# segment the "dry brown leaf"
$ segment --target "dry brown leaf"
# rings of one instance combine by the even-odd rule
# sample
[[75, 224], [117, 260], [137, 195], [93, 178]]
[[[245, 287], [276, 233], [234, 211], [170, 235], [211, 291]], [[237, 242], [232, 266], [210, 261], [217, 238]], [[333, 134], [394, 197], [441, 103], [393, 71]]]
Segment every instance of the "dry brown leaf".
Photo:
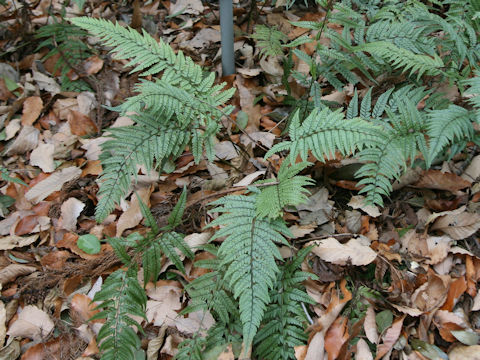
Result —
[[37, 270], [36, 269], [35, 267], [34, 267], [21, 264], [11, 264], [0, 270], [0, 285], [4, 285], [14, 280], [19, 276], [27, 275]]
[[405, 316], [404, 314], [403, 316], [394, 321], [392, 325], [387, 329], [385, 333], [382, 337], [382, 343], [377, 346], [377, 352], [375, 360], [382, 358], [386, 354], [387, 354], [394, 345], [398, 339], [402, 329]]
[[364, 339], [360, 338], [356, 345], [356, 351], [355, 360], [373, 360], [373, 356], [366, 341]]
[[425, 171], [420, 179], [415, 185], [416, 186], [422, 188], [434, 189], [441, 190], [445, 190], [453, 192], [466, 188], [471, 186], [471, 182], [463, 179], [455, 174], [451, 173], [444, 173], [438, 170], [430, 170]]
[[8, 236], [4, 237], [0, 237], [0, 250], [8, 250], [13, 249], [19, 247], [23, 247], [31, 244], [37, 240], [39, 235], [35, 234], [30, 236], [24, 237], [13, 235]]
[[364, 326], [365, 333], [367, 338], [371, 343], [376, 344], [377, 344], [378, 340], [378, 334], [375, 316], [375, 312], [372, 306], [369, 306], [366, 312], [366, 314], [363, 326]]
[[10, 327], [7, 333], [10, 336], [26, 337], [36, 341], [39, 341], [47, 337], [54, 328], [54, 323], [46, 313], [37, 307], [32, 305], [28, 305], [20, 312], [18, 318]]
[[438, 230], [442, 231], [447, 234], [455, 240], [461, 240], [466, 238], [474, 234], [480, 227], [480, 215], [475, 213], [471, 213], [463, 212], [464, 213], [446, 215], [436, 220], [431, 229], [434, 230]]
[[221, 352], [217, 358], [217, 360], [235, 360], [235, 357], [233, 352], [233, 348], [232, 344], [228, 344], [228, 346]]
[[5, 127], [5, 140], [9, 140], [13, 138], [17, 132], [21, 129], [20, 119], [12, 119]]
[[474, 157], [469, 165], [461, 176], [464, 179], [468, 181], [477, 181], [477, 180], [480, 176], [480, 155], [478, 155]]
[[313, 248], [312, 252], [323, 260], [335, 264], [345, 266], [343, 265], [351, 264], [357, 266], [367, 265], [374, 261], [377, 255], [375, 251], [370, 248], [370, 241], [364, 235], [357, 238], [353, 238], [343, 245], [336, 239], [333, 237], [318, 241], [310, 242], [309, 245], [317, 245]]
[[32, 126], [24, 126], [13, 142], [9, 145], [7, 151], [6, 149], [5, 155], [23, 154], [29, 151], [35, 149], [38, 145], [40, 131]]
[[467, 346], [459, 345], [454, 348], [448, 353], [449, 359], [450, 360], [480, 360], [480, 345]]
[[438, 329], [441, 336], [445, 341], [450, 342], [456, 342], [457, 340], [451, 333], [452, 330], [462, 330], [468, 328], [468, 325], [465, 320], [458, 315], [454, 313], [447, 311], [443, 310], [439, 310], [434, 313], [433, 322]]
[[33, 166], [38, 166], [42, 171], [46, 173], [50, 173], [55, 170], [54, 155], [55, 146], [52, 144], [41, 143], [38, 147], [31, 152], [30, 157], [30, 164]]
[[324, 357], [325, 353], [324, 333], [322, 332], [317, 332], [313, 337], [310, 342], [308, 346], [307, 353], [305, 357], [305, 360], [324, 360], [325, 356]]
[[22, 360], [42, 360], [46, 359], [53, 360], [62, 360], [62, 348], [68, 340], [64, 338], [59, 337], [45, 343], [41, 343], [34, 345], [27, 350], [22, 356]]
[[15, 235], [21, 236], [27, 234], [32, 233], [38, 224], [38, 216], [36, 215], [29, 215], [22, 217], [15, 227]]
[[138, 198], [139, 197], [144, 204], [148, 207], [150, 207], [150, 196], [153, 190], [153, 185], [146, 185], [137, 190], [137, 191], [138, 197], [135, 194], [132, 195], [132, 199], [128, 208], [119, 218], [117, 224], [117, 228], [116, 235], [117, 237], [121, 236], [124, 230], [132, 228], [139, 224], [143, 217], [140, 208], [140, 204]]
[[53, 251], [43, 256], [40, 262], [42, 266], [43, 266], [47, 269], [54, 270], [60, 270], [64, 269], [66, 261], [73, 256], [72, 255], [69, 251]]
[[295, 224], [290, 227], [288, 228], [295, 239], [302, 238], [306, 235], [311, 233], [314, 232], [317, 227], [317, 224], [313, 223], [312, 224], [304, 225], [299, 225]]
[[448, 292], [446, 301], [441, 308], [443, 310], [452, 311], [458, 300], [464, 293], [467, 289], [467, 283], [464, 276], [458, 278], [451, 282]]
[[57, 227], [59, 229], [63, 229], [67, 230], [72, 231], [76, 230], [77, 224], [77, 219], [80, 214], [83, 210], [85, 206], [85, 204], [79, 200], [73, 197], [66, 200], [61, 206], [61, 215], [58, 222]]
[[86, 295], [77, 293], [73, 297], [70, 306], [70, 310], [72, 318], [79, 322], [81, 324], [88, 322], [89, 319], [97, 313], [99, 312], [99, 310], [95, 310], [96, 304], [91, 301], [93, 300]]
[[25, 195], [25, 198], [35, 204], [43, 200], [47, 197], [53, 192], [61, 190], [64, 183], [68, 182], [77, 178], [81, 175], [82, 171], [77, 167], [68, 167], [54, 173], [47, 178], [34, 185]]
[[427, 282], [416, 289], [412, 295], [411, 299], [413, 307], [425, 312], [431, 311], [436, 308], [437, 308], [443, 304], [447, 296], [448, 287], [450, 282], [450, 276], [441, 276], [434, 273], [433, 270], [429, 269]]
[[90, 117], [78, 111], [72, 110], [68, 114], [67, 118], [71, 129], [71, 133], [78, 136], [83, 136], [87, 135], [94, 134], [98, 131], [97, 125], [92, 121]]
[[85, 60], [82, 64], [82, 66], [86, 74], [89, 75], [95, 74], [99, 72], [102, 69], [104, 62], [102, 59], [95, 55], [93, 55]]
[[418, 309], [402, 305], [392, 303], [391, 306], [392, 306], [396, 309], [405, 314], [407, 314], [413, 317], [417, 317], [423, 314], [424, 312]]
[[165, 324], [169, 326], [174, 326], [177, 319], [177, 314], [176, 310], [180, 310], [182, 306], [181, 299], [183, 293], [183, 289], [180, 283], [176, 281], [166, 280], [161, 280], [156, 283], [156, 286], [150, 283], [146, 286], [147, 295], [151, 300], [147, 300], [146, 315], [148, 321], [153, 323], [156, 326], [161, 326]]
[[325, 335], [325, 350], [328, 355], [328, 359], [331, 360], [337, 359], [342, 347], [349, 338], [347, 326], [347, 320], [344, 316], [339, 316], [329, 328]]
[[246, 176], [241, 180], [233, 185], [234, 186], [238, 187], [243, 186], [247, 186], [249, 185], [259, 177], [265, 174], [265, 173], [264, 169], [263, 171], [257, 171]]
[[174, 3], [172, 1], [170, 4], [169, 14], [172, 15], [177, 13], [182, 12], [182, 14], [188, 14], [197, 15], [201, 14], [204, 10], [204, 6], [202, 4], [201, 0], [179, 0]]
[[21, 353], [20, 342], [16, 340], [10, 341], [10, 339], [9, 339], [4, 347], [0, 349], [0, 358], [1, 360], [5, 360], [18, 359]]
[[41, 113], [43, 108], [43, 103], [42, 99], [38, 96], [33, 96], [26, 98], [23, 104], [23, 110], [21, 120], [23, 126], [29, 125], [28, 126], [32, 125], [37, 120]]

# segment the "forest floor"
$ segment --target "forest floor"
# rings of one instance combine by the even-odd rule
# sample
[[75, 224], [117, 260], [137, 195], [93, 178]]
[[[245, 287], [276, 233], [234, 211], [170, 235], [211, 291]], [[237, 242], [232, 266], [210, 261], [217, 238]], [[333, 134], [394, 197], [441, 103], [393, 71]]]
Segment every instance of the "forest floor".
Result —
[[[48, 51], [33, 34], [59, 14], [101, 17], [146, 30], [218, 74], [218, 79], [237, 89], [231, 103], [235, 108], [232, 117], [238, 121], [248, 119], [243, 131], [226, 131], [215, 146], [216, 162], [195, 164], [192, 155], [186, 151], [177, 161], [174, 172], [144, 177], [136, 190], [158, 220], [165, 217], [174, 206], [184, 186], [189, 190], [183, 230], [197, 260], [206, 256], [194, 247], [206, 243], [211, 235], [204, 227], [211, 217], [208, 203], [226, 194], [241, 193], [235, 186], [247, 185], [265, 175], [265, 151], [280, 137], [289, 108], [282, 103], [282, 64], [274, 58], [261, 59], [251, 35], [255, 23], [278, 27], [291, 40], [306, 30], [293, 27], [289, 21], [320, 21], [324, 13], [297, 4], [287, 11], [284, 7], [250, 6], [250, 1], [235, 3], [236, 32], [246, 34], [235, 39], [237, 74], [221, 78], [219, 15], [217, 3], [197, 0], [162, 0], [123, 2], [87, 1], [82, 12], [76, 2], [56, 0], [15, 1], [0, 6], [0, 118], [2, 161], [0, 224], [0, 359], [97, 359], [99, 352], [95, 337], [102, 322], [88, 320], [95, 313], [91, 301], [105, 277], [121, 266], [106, 238], [146, 231], [138, 201], [132, 197], [124, 201], [101, 225], [96, 223], [94, 215], [98, 186], [96, 181], [102, 170], [99, 158], [100, 145], [108, 136], [102, 131], [129, 121], [101, 105], [116, 106], [132, 94], [137, 77], [97, 45], [97, 53], [80, 62], [81, 72], [73, 68], [66, 76], [72, 81], [81, 78], [92, 90], [79, 92], [61, 91], [59, 69], [55, 67], [62, 57], [61, 52], [45, 60]], [[480, 246], [477, 231], [480, 227], [479, 196], [480, 155], [475, 146], [428, 171], [412, 168], [396, 184], [384, 207], [364, 206], [352, 175], [356, 167], [354, 158], [315, 163], [309, 174], [315, 181], [308, 202], [287, 213], [285, 219], [295, 237], [295, 248], [316, 242], [308, 263], [319, 280], [305, 282], [307, 293], [317, 302], [307, 310], [312, 318], [308, 343], [295, 349], [297, 359], [313, 358], [344, 359], [373, 359], [368, 343], [377, 344], [377, 354], [394, 359], [459, 359], [479, 359], [480, 299]], [[177, 272], [164, 260], [161, 279], [149, 291], [142, 345], [149, 359], [168, 359], [175, 356], [179, 342], [202, 330], [197, 317], [177, 314], [189, 303], [183, 286], [202, 273], [189, 259], [184, 260], [186, 274]], [[103, 241], [99, 253], [89, 254], [77, 247], [77, 239], [89, 233]], [[353, 86], [346, 86], [342, 92], [333, 90], [323, 98], [346, 108], [353, 95]], [[292, 83], [292, 90], [300, 99], [306, 90]], [[230, 347], [217, 358], [234, 359]], [[411, 335], [418, 339], [414, 348], [406, 343]], [[270, 166], [278, 170], [281, 158], [275, 157]], [[458, 90], [450, 88], [451, 96], [458, 96]], [[250, 158], [236, 148], [243, 147]], [[303, 65], [296, 59], [297, 70]]]

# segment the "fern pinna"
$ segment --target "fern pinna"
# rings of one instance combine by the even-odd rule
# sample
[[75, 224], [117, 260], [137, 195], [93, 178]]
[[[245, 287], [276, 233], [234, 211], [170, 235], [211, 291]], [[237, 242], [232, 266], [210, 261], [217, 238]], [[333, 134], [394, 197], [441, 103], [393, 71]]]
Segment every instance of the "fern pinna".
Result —
[[174, 160], [189, 146], [197, 163], [201, 160], [204, 149], [210, 161], [214, 157], [213, 140], [220, 127], [219, 121], [222, 116], [227, 114], [233, 109], [228, 106], [221, 109], [236, 89], [222, 90], [225, 84], [215, 85], [215, 73], [207, 74], [189, 58], [180, 51], [176, 54], [170, 47], [162, 41], [158, 42], [147, 33], [140, 34], [134, 29], [126, 28], [102, 19], [82, 17], [71, 19], [72, 23], [98, 37], [108, 46], [113, 46], [112, 51], [117, 59], [131, 59], [127, 66], [133, 66], [132, 72], [142, 71], [141, 76], [153, 75], [162, 72], [161, 77], [153, 81], [142, 80], [135, 88], [139, 94], [128, 99], [116, 109], [123, 114], [133, 112], [137, 114], [131, 117], [135, 124], [130, 127], [109, 129], [112, 139], [102, 145], [102, 158], [103, 173], [100, 178], [99, 201], [96, 210], [96, 221], [103, 221], [130, 189], [131, 180], [137, 173], [137, 165], [143, 165], [149, 170], [154, 168], [162, 170], [167, 162]]

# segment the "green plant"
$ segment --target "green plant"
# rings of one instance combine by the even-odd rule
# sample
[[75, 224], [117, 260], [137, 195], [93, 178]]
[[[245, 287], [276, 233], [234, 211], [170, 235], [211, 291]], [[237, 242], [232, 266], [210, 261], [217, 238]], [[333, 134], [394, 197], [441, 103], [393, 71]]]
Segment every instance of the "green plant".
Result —
[[[328, 13], [322, 22], [291, 22], [296, 26], [317, 31], [311, 36], [302, 36], [289, 42], [274, 29], [258, 26], [253, 38], [257, 40], [261, 56], [277, 56], [286, 53], [284, 83], [288, 93], [286, 101], [293, 108], [286, 128], [289, 138], [274, 145], [264, 157], [288, 151], [275, 179], [262, 180], [252, 185], [244, 195], [226, 196], [214, 202], [211, 213], [219, 215], [207, 226], [216, 231], [210, 243], [203, 248], [215, 257], [195, 264], [210, 271], [185, 286], [191, 301], [182, 314], [198, 311], [210, 311], [216, 322], [204, 337], [198, 333], [179, 347], [178, 359], [200, 359], [230, 344], [236, 348], [243, 342], [244, 357], [250, 348], [256, 356], [272, 360], [294, 358], [292, 347], [305, 341], [304, 327], [305, 315], [300, 303], [311, 303], [301, 283], [313, 275], [297, 271], [310, 249], [302, 249], [288, 261], [281, 257], [278, 245], [291, 246], [287, 238], [291, 236], [283, 217], [285, 207], [295, 206], [305, 201], [312, 179], [299, 174], [311, 164], [306, 162], [310, 154], [320, 161], [336, 158], [338, 152], [343, 156], [356, 155], [362, 164], [356, 175], [368, 202], [381, 205], [392, 190], [392, 180], [399, 177], [408, 166], [419, 165], [429, 168], [445, 150], [463, 147], [469, 139], [475, 140], [473, 122], [478, 120], [480, 105], [479, 97], [478, 46], [476, 41], [479, 25], [475, 15], [480, 9], [479, 1], [449, 1], [439, 5], [446, 16], [440, 17], [437, 10], [419, 1], [344, 0], [340, 1], [318, 1]], [[148, 170], [170, 171], [174, 160], [188, 147], [197, 162], [204, 158], [213, 159], [213, 141], [220, 129], [220, 119], [233, 111], [227, 104], [235, 89], [223, 91], [223, 84], [215, 85], [214, 73], [207, 74], [179, 51], [176, 55], [166, 43], [155, 41], [150, 35], [97, 19], [77, 18], [71, 22], [100, 38], [121, 59], [128, 59], [133, 72], [141, 71], [141, 76], [158, 75], [152, 80], [141, 80], [135, 88], [138, 93], [114, 109], [122, 114], [130, 113], [135, 125], [109, 130], [112, 138], [103, 145], [101, 158], [104, 171], [100, 179], [99, 202], [96, 212], [97, 221], [102, 221], [128, 193], [141, 165]], [[145, 305], [144, 293], [134, 276], [141, 258], [145, 282], [157, 279], [160, 271], [159, 258], [166, 255], [180, 271], [184, 268], [174, 248], [191, 257], [191, 252], [175, 229], [185, 206], [185, 191], [166, 226], [160, 230], [144, 204], [142, 212], [151, 231], [145, 236], [133, 234], [126, 238], [109, 240], [125, 267], [112, 275], [96, 299], [102, 300], [100, 317], [108, 319], [100, 336], [103, 358], [132, 357], [139, 344], [138, 337], [130, 327], [141, 327], [128, 316], [141, 314]], [[330, 89], [342, 90], [346, 83], [356, 85], [345, 113], [321, 97]], [[463, 97], [454, 103], [436, 89], [443, 84], [455, 85]], [[306, 88], [305, 97], [296, 99], [288, 84], [293, 79]], [[318, 40], [325, 36], [329, 42], [317, 42], [313, 56], [301, 50], [301, 45]], [[309, 74], [293, 71], [293, 55], [308, 65]], [[342, 29], [339, 33], [327, 25], [328, 21]], [[273, 325], [272, 319], [282, 320]], [[304, 162], [297, 163], [298, 155]]]
[[53, 17], [53, 23], [39, 28], [35, 37], [42, 40], [37, 47], [37, 51], [45, 47], [49, 50], [42, 60], [46, 60], [56, 55], [59, 56], [54, 68], [54, 73], [60, 71], [61, 91], [91, 91], [90, 87], [84, 80], [80, 79], [73, 80], [76, 71], [79, 71], [82, 61], [92, 55], [92, 50], [81, 40], [89, 34], [83, 29], [71, 24], [65, 20], [63, 15], [60, 21]]
[[143, 330], [139, 322], [131, 317], [133, 315], [145, 319], [145, 309], [147, 298], [144, 290], [137, 277], [138, 263], [140, 258], [143, 269], [145, 285], [149, 280], [156, 281], [159, 274], [162, 256], [166, 256], [183, 272], [184, 268], [176, 251], [176, 248], [188, 257], [193, 259], [193, 254], [181, 235], [173, 230], [180, 224], [186, 201], [186, 192], [185, 188], [179, 200], [168, 219], [168, 225], [160, 229], [147, 206], [140, 201], [140, 205], [146, 224], [151, 230], [143, 236], [135, 232], [125, 238], [110, 238], [108, 241], [123, 264], [122, 268], [111, 274], [105, 281], [101, 289], [95, 296], [93, 300], [100, 303], [97, 308], [102, 310], [91, 318], [93, 319], [106, 319], [98, 335], [99, 347], [102, 352], [102, 360], [135, 359], [135, 353], [140, 349], [140, 341], [135, 329], [143, 334]]

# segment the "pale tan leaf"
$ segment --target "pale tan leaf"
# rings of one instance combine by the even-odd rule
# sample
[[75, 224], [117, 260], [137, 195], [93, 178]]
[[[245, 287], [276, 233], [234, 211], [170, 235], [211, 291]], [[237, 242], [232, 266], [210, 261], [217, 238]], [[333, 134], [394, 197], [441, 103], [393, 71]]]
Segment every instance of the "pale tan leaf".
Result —
[[9, 282], [14, 280], [19, 276], [27, 275], [37, 270], [36, 269], [35, 267], [34, 267], [21, 264], [11, 264], [0, 270], [0, 284], [3, 285], [7, 284]]
[[405, 314], [407, 314], [413, 317], [416, 317], [422, 315], [424, 312], [418, 309], [402, 305], [392, 303], [391, 306], [392, 306], [396, 309]]
[[367, 265], [374, 261], [377, 255], [375, 251], [370, 248], [368, 239], [363, 237], [353, 238], [343, 245], [336, 238], [331, 237], [327, 239], [308, 243], [311, 245], [317, 245], [313, 248], [312, 252], [323, 260], [329, 262], [339, 265], [344, 265], [351, 264], [357, 266]]
[[85, 204], [79, 200], [72, 197], [65, 201], [61, 206], [61, 215], [57, 226], [59, 229], [63, 229], [72, 231], [76, 230], [77, 224], [77, 219], [80, 214], [83, 211]]
[[275, 139], [275, 135], [274, 134], [270, 132], [260, 131], [249, 132], [249, 136], [242, 134], [240, 138], [242, 143], [247, 147], [250, 143], [254, 149], [256, 146], [255, 142], [259, 142], [260, 143], [264, 146], [269, 149], [273, 146], [273, 143]]
[[30, 236], [25, 237], [13, 235], [8, 236], [4, 237], [0, 237], [0, 250], [8, 250], [13, 249], [19, 247], [23, 247], [31, 244], [37, 240], [39, 235], [35, 234]]
[[467, 346], [459, 345], [454, 348], [448, 353], [449, 359], [450, 360], [480, 360], [480, 345]]
[[43, 103], [42, 99], [38, 96], [32, 96], [27, 98], [26, 98], [23, 104], [23, 108], [21, 120], [22, 125], [32, 125], [38, 118], [42, 111], [43, 107]]
[[354, 209], [359, 209], [363, 211], [373, 218], [375, 218], [381, 215], [381, 214], [377, 206], [371, 205], [366, 205], [365, 202], [365, 197], [360, 195], [356, 195], [358, 196], [353, 196], [350, 201], [347, 205], [353, 208]]
[[376, 322], [375, 317], [375, 312], [372, 306], [369, 306], [366, 312], [366, 314], [363, 326], [368, 340], [375, 345], [378, 341], [378, 334]]
[[156, 326], [161, 326], [165, 324], [169, 326], [174, 326], [178, 315], [176, 310], [180, 310], [182, 306], [181, 299], [183, 292], [181, 284], [177, 281], [161, 280], [156, 283], [156, 287], [152, 283], [147, 284], [147, 295], [151, 300], [147, 300], [146, 315], [148, 321], [153, 323]]
[[325, 358], [324, 341], [324, 333], [322, 332], [317, 332], [312, 339], [309, 344], [306, 356], [305, 355], [305, 360], [324, 360]]
[[1, 300], [0, 302], [0, 344], [4, 345], [6, 334], [6, 323], [7, 315], [5, 305]]
[[468, 181], [476, 181], [480, 176], [480, 155], [478, 155], [474, 157], [469, 165], [461, 176], [464, 179]]
[[379, 359], [389, 352], [398, 339], [401, 332], [405, 315], [392, 322], [394, 323], [387, 329], [385, 333], [382, 337], [382, 342], [377, 348], [377, 352], [375, 360]]
[[179, 0], [174, 3], [170, 3], [169, 15], [170, 14], [171, 15], [179, 13], [186, 14], [198, 15], [204, 11], [204, 6], [203, 6], [201, 1], [199, 0]]
[[77, 167], [68, 167], [54, 173], [47, 178], [34, 185], [25, 195], [25, 198], [35, 204], [43, 200], [53, 192], [61, 190], [63, 184], [70, 181], [80, 177], [82, 170]]
[[9, 140], [13, 138], [17, 132], [21, 129], [22, 125], [21, 127], [20, 119], [12, 119], [5, 127], [5, 140]]
[[13, 142], [9, 146], [5, 154], [8, 155], [23, 154], [28, 151], [35, 149], [37, 147], [39, 138], [40, 131], [32, 126], [24, 126]]
[[463, 212], [464, 213], [447, 215], [437, 219], [431, 228], [433, 230], [438, 230], [442, 231], [447, 234], [455, 240], [461, 240], [466, 238], [474, 234], [480, 227], [480, 215], [475, 213], [471, 213]]
[[471, 311], [479, 311], [480, 309], [480, 292], [477, 292], [477, 293], [473, 300], [473, 303]]
[[440, 263], [446, 258], [450, 250], [453, 240], [450, 236], [426, 236], [422, 234], [418, 234], [415, 230], [409, 230], [400, 240], [403, 250], [414, 256], [426, 258], [425, 262], [428, 264], [433, 265]]
[[116, 235], [117, 237], [121, 236], [124, 230], [134, 227], [139, 224], [143, 217], [140, 209], [139, 196], [143, 203], [150, 207], [150, 196], [153, 190], [153, 185], [144, 186], [137, 190], [138, 198], [135, 194], [132, 195], [132, 199], [128, 208], [120, 217], [117, 224], [117, 228]]
[[43, 172], [48, 173], [55, 171], [55, 165], [53, 157], [55, 148], [56, 147], [52, 144], [41, 143], [38, 147], [31, 152], [30, 157], [30, 164], [33, 166], [38, 166]]
[[200, 311], [193, 312], [188, 314], [188, 317], [179, 317], [175, 319], [175, 325], [178, 330], [182, 333], [192, 335], [200, 332], [200, 334], [206, 335], [206, 331], [215, 324], [215, 320], [209, 311], [204, 311], [200, 310]]
[[293, 225], [289, 228], [294, 238], [302, 238], [306, 235], [312, 233], [317, 228], [317, 224], [313, 223], [312, 224], [304, 225], [296, 225], [298, 224]]
[[247, 186], [249, 185], [259, 177], [265, 174], [265, 171], [257, 171], [253, 173], [246, 176], [241, 180], [233, 185], [234, 186], [239, 187], [243, 186]]
[[29, 305], [25, 307], [20, 313], [17, 320], [11, 325], [7, 333], [9, 336], [27, 337], [33, 340], [39, 341], [47, 337], [54, 328], [54, 323], [46, 313], [35, 306]]
[[147, 357], [147, 360], [157, 360], [158, 358], [159, 351], [163, 344], [165, 339], [165, 334], [168, 327], [164, 324], [160, 329], [157, 336], [148, 342], [148, 345], [146, 353]]
[[6, 346], [0, 349], [0, 360], [10, 360], [19, 358], [21, 352], [20, 343], [20, 342], [16, 340], [10, 341], [10, 338], [7, 342]]
[[366, 341], [363, 339], [359, 339], [356, 346], [356, 351], [355, 360], [373, 360], [373, 356]]

